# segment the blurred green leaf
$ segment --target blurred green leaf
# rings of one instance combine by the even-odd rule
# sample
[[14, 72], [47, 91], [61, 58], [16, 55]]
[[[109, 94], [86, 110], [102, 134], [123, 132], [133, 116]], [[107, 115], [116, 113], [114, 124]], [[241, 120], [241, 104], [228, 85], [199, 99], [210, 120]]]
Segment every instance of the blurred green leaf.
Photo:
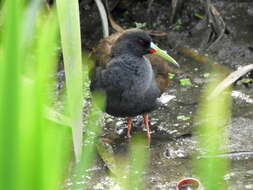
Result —
[[185, 121], [190, 119], [190, 117], [182, 115], [178, 115], [180, 116], [177, 116], [177, 120], [181, 120]]
[[192, 84], [190, 79], [188, 78], [183, 78], [179, 80], [181, 85], [184, 86], [191, 86]]
[[83, 83], [82, 68], [81, 45], [80, 27], [79, 12], [79, 7], [78, 0], [66, 1], [68, 0], [57, 0], [57, 9], [60, 26], [61, 39], [63, 54], [64, 62], [64, 66], [66, 77], [67, 98], [68, 106], [68, 111], [72, 125], [72, 130], [74, 150], [76, 158], [76, 162], [80, 160], [81, 152], [81, 147], [83, 139], [82, 130], [82, 118], [83, 96]]
[[204, 78], [208, 78], [210, 75], [210, 73], [204, 73], [203, 76]]
[[201, 19], [205, 18], [204, 17], [202, 14], [198, 13], [195, 13], [193, 14], [196, 18]]
[[169, 79], [173, 79], [175, 76], [176, 75], [172, 73], [168, 73], [168, 77]]
[[[66, 156], [70, 154], [69, 150], [70, 134], [69, 130], [45, 119], [43, 114], [45, 105], [51, 104], [48, 94], [52, 91], [54, 81], [52, 77], [55, 73], [56, 62], [58, 45], [57, 41], [58, 35], [58, 26], [54, 10], [47, 14], [39, 10], [38, 6], [32, 7], [28, 2], [24, 8], [23, 1], [6, 1], [6, 13], [3, 15], [5, 19], [4, 28], [1, 34], [3, 41], [1, 41], [0, 52], [3, 58], [1, 58], [0, 81], [0, 159], [0, 189], [16, 190], [20, 189], [53, 190], [59, 189], [63, 178], [63, 171], [68, 160]], [[31, 20], [26, 14], [28, 10], [36, 13]], [[24, 30], [28, 20], [34, 22], [30, 24], [30, 30]]]
[[239, 85], [246, 84], [253, 82], [253, 79], [247, 78], [243, 79], [242, 79], [236, 82], [238, 83], [235, 84]]
[[212, 99], [207, 99], [208, 96], [215, 87], [222, 79], [222, 73], [217, 72], [214, 79], [213, 77], [204, 92], [198, 109], [197, 114], [195, 121], [200, 124], [197, 129], [196, 133], [198, 140], [199, 148], [205, 153], [206, 159], [196, 159], [195, 164], [196, 168], [195, 169], [197, 173], [200, 177], [205, 189], [210, 190], [223, 190], [227, 189], [227, 185], [222, 177], [227, 173], [229, 162], [227, 158], [218, 158], [217, 155], [226, 152], [223, 145], [227, 143], [227, 133], [226, 127], [230, 120], [231, 112], [230, 114], [231, 106], [231, 97], [230, 95], [231, 89], [227, 89], [218, 96]]
[[145, 189], [144, 175], [146, 171], [149, 161], [149, 145], [147, 141], [147, 137], [145, 135], [141, 134], [137, 134], [132, 137], [131, 142], [130, 169], [126, 186], [122, 189], [128, 190], [126, 189], [139, 190]]
[[20, 101], [21, 99], [19, 90], [21, 85], [20, 82], [21, 75], [20, 70], [22, 63], [20, 59], [23, 52], [20, 46], [21, 44], [21, 23], [23, 16], [23, 1], [19, 0], [12, 0], [10, 1], [5, 1], [4, 10], [2, 17], [3, 23], [1, 30], [1, 48], [0, 81], [0, 189], [16, 190], [18, 187], [17, 181], [18, 177], [17, 173], [14, 173], [17, 169], [18, 144], [19, 130], [18, 124], [19, 120], [19, 113]]
[[141, 23], [135, 22], [136, 29], [137, 28], [141, 28], [139, 29], [145, 28], [147, 24], [145, 23]]
[[87, 176], [89, 175], [89, 170], [92, 166], [95, 159], [96, 147], [97, 141], [102, 129], [100, 121], [101, 113], [101, 103], [104, 102], [104, 96], [99, 96], [98, 94], [95, 96], [93, 96], [91, 101], [92, 105], [90, 108], [89, 113], [86, 119], [87, 119], [88, 122], [85, 129], [84, 141], [83, 145], [83, 149], [80, 162], [79, 162], [75, 165], [74, 172], [72, 176], [72, 180], [74, 184], [74, 185], [70, 188], [74, 190], [80, 188], [78, 184], [78, 182], [82, 181], [82, 188], [84, 188], [85, 190]]

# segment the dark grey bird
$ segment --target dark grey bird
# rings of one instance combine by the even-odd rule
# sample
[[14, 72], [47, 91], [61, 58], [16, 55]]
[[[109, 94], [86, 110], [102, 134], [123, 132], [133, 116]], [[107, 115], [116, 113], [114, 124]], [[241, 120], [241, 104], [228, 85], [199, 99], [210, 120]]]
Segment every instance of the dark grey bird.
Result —
[[[138, 115], [143, 115], [145, 125], [147, 132], [147, 136], [150, 142], [150, 132], [148, 120], [148, 113], [158, 108], [160, 104], [158, 100], [168, 84], [168, 70], [166, 66], [167, 62], [156, 56], [158, 55], [177, 65], [177, 62], [164, 51], [160, 49], [153, 43], [151, 38], [145, 31], [138, 29], [132, 29], [119, 33], [117, 33], [101, 41], [98, 47], [94, 50], [93, 54], [96, 58], [96, 64], [92, 71], [90, 88], [92, 92], [97, 91], [102, 91], [106, 94], [105, 107], [105, 112], [113, 116], [120, 117], [128, 117], [128, 130], [127, 135], [131, 138], [132, 118]], [[146, 54], [151, 54], [155, 56], [146, 57]]]

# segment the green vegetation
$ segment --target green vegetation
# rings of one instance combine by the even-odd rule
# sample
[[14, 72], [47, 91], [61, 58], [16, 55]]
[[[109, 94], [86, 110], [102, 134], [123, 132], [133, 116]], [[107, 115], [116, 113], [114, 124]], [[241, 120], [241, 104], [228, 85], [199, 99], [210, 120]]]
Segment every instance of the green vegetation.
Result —
[[123, 14], [124, 18], [125, 17], [129, 15], [129, 12], [128, 11], [124, 11]]
[[176, 75], [172, 73], [168, 73], [168, 77], [169, 79], [173, 79], [175, 76]]
[[180, 84], [180, 85], [185, 86], [192, 86], [191, 80], [188, 78], [183, 78], [179, 80]]
[[177, 116], [177, 120], [181, 120], [185, 121], [190, 119], [190, 117], [182, 115], [178, 115], [180, 116]]
[[141, 28], [139, 29], [145, 28], [147, 24], [145, 23], [141, 23], [135, 22], [135, 27], [137, 28]]
[[204, 78], [208, 78], [210, 75], [210, 73], [204, 73], [203, 76]]
[[182, 20], [180, 19], [178, 19], [173, 29], [176, 30], [181, 30], [182, 28]]
[[253, 81], [253, 79], [249, 78], [245, 78], [240, 80], [235, 84], [239, 85], [252, 83]]
[[196, 18], [201, 19], [205, 18], [204, 17], [202, 14], [198, 13], [195, 13], [193, 14]]
[[[48, 97], [54, 82], [52, 77], [55, 72], [55, 66], [58, 46], [58, 27], [54, 10], [49, 13], [42, 10], [38, 10], [39, 6], [34, 2], [25, 7], [23, 1], [15, 0], [11, 1], [5, 1], [5, 6], [2, 8], [4, 21], [1, 31], [1, 37], [2, 39], [0, 49], [1, 58], [0, 81], [0, 159], [0, 189], [16, 190], [19, 189], [43, 189], [52, 190], [59, 189], [61, 184], [59, 182], [63, 179], [70, 150], [70, 142], [65, 139], [69, 139], [70, 133], [69, 129], [56, 123], [52, 122], [44, 117], [44, 106], [53, 104]], [[30, 13], [35, 13], [33, 18], [29, 17]], [[29, 20], [30, 31], [26, 29]]]
[[[222, 80], [222, 77], [218, 75], [220, 73], [216, 73], [216, 77], [212, 79], [208, 86], [204, 92], [203, 97], [200, 103], [196, 117], [196, 122], [201, 122], [197, 129], [196, 134], [198, 137], [199, 146], [203, 154], [198, 155], [201, 159], [195, 159], [196, 172], [198, 176], [200, 176], [201, 181], [204, 185], [205, 189], [210, 190], [216, 189], [217, 190], [222, 190], [227, 189], [227, 185], [224, 180], [224, 175], [228, 172], [229, 163], [228, 158], [220, 158], [216, 156], [222, 153], [226, 152], [222, 146], [228, 142], [226, 131], [226, 126], [227, 126], [231, 116], [230, 109], [231, 102], [230, 89], [228, 89], [217, 96], [211, 99], [207, 99], [208, 96], [213, 89], [217, 86], [218, 82]], [[203, 159], [200, 157], [204, 155]]]
[[83, 139], [82, 136], [82, 115], [83, 99], [82, 88], [83, 84], [82, 69], [81, 46], [80, 26], [79, 15], [79, 10], [78, 1], [74, 0], [67, 3], [66, 1], [57, 0], [57, 6], [59, 22], [60, 26], [62, 47], [64, 60], [64, 64], [66, 79], [67, 96], [68, 108], [68, 115], [70, 115], [70, 121], [72, 125], [72, 130], [74, 149], [76, 160], [79, 161], [81, 154], [81, 147]]

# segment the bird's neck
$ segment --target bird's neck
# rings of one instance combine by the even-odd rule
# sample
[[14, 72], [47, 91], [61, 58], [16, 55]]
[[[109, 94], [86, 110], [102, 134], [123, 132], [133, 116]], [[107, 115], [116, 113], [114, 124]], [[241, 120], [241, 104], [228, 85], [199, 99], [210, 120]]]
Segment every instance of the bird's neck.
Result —
[[142, 71], [142, 70], [146, 70], [147, 66], [148, 68], [150, 64], [148, 60], [143, 56], [137, 56], [126, 54], [124, 54], [120, 56], [120, 60], [122, 60], [117, 63], [121, 65], [119, 66], [125, 69], [123, 70], [126, 70], [131, 73], [138, 73]]
[[126, 54], [130, 55], [131, 56], [141, 57], [140, 58], [143, 56], [141, 51], [136, 47], [132, 44], [127, 43], [122, 45], [117, 45], [113, 47], [112, 48], [112, 55], [113, 57], [120, 56]]
[[121, 55], [117, 57], [120, 57], [123, 63], [130, 65], [143, 64], [141, 63], [145, 62], [145, 60], [144, 56], [135, 55], [128, 52], [128, 53], [121, 54]]

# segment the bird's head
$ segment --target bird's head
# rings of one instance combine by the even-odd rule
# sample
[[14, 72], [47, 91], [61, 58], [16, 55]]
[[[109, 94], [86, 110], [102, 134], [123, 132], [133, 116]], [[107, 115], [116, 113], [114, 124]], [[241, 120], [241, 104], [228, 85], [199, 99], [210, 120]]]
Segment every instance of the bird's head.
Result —
[[125, 31], [117, 40], [113, 46], [112, 49], [112, 55], [114, 56], [122, 54], [132, 54], [136, 56], [142, 56], [148, 54], [156, 54], [162, 57], [172, 63], [178, 66], [179, 66], [177, 62], [170, 56], [168, 55], [166, 51], [162, 50], [152, 42], [152, 39], [149, 34], [144, 31], [140, 29], [130, 29], [126, 31]]

